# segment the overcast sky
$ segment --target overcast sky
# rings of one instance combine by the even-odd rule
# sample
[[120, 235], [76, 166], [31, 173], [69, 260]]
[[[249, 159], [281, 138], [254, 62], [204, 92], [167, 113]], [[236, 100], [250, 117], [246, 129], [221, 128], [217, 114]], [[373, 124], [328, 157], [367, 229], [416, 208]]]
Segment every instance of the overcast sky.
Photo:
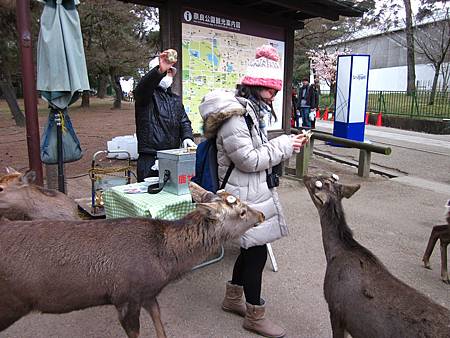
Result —
[[[411, 6], [414, 13], [417, 13], [419, 5], [419, 0], [411, 0]], [[378, 8], [381, 8], [382, 4], [385, 3], [386, 0], [377, 0], [375, 1], [377, 9]], [[397, 3], [403, 8], [404, 8], [404, 4], [403, 0], [396, 0], [396, 4]], [[448, 1], [446, 6], [448, 7], [450, 6], [450, 2]], [[399, 14], [404, 15], [404, 10]]]

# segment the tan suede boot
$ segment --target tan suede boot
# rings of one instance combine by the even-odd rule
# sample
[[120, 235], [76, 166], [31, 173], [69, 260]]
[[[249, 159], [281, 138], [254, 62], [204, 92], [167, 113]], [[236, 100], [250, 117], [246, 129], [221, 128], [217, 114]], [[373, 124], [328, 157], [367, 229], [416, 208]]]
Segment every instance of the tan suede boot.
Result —
[[279, 338], [284, 337], [286, 333], [284, 329], [265, 318], [265, 305], [263, 301], [263, 305], [253, 305], [246, 302], [246, 313], [243, 325], [244, 328], [250, 331], [256, 332], [256, 333], [265, 337], [272, 338]]
[[222, 309], [225, 311], [234, 313], [244, 317], [246, 313], [246, 307], [244, 302], [242, 298], [243, 294], [243, 287], [238, 285], [231, 284], [230, 282], [227, 282], [226, 287], [226, 292], [225, 297], [222, 304]]

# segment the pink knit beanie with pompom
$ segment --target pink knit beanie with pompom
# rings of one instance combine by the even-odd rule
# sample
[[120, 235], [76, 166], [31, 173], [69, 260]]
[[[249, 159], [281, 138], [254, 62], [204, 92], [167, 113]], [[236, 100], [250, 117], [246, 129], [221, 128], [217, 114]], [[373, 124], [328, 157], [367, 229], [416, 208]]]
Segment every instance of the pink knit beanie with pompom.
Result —
[[250, 62], [247, 67], [245, 75], [241, 81], [241, 85], [256, 86], [260, 86], [272, 88], [278, 91], [282, 90], [282, 84], [283, 76], [281, 67], [279, 62], [280, 58], [275, 48], [269, 45], [263, 45], [256, 50], [256, 59]]

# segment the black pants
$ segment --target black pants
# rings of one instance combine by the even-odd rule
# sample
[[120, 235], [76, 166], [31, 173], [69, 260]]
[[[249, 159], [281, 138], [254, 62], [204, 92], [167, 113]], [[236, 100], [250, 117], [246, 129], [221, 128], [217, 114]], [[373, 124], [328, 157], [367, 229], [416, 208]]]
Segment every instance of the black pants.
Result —
[[261, 305], [260, 301], [261, 297], [262, 273], [267, 260], [267, 248], [266, 244], [261, 246], [255, 246], [247, 249], [241, 248], [241, 252], [236, 261], [233, 270], [232, 284], [243, 286], [245, 297], [247, 302], [253, 305]]
[[159, 172], [151, 169], [151, 167], [155, 164], [156, 156], [157, 155], [145, 154], [139, 154], [139, 156], [137, 162], [137, 181], [139, 182], [143, 182], [145, 177], [157, 177], [159, 176]]

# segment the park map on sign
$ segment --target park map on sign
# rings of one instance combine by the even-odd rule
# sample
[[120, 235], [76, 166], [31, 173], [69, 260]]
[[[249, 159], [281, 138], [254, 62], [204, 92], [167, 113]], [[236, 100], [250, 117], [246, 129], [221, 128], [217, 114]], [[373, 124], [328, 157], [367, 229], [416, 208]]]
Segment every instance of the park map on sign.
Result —
[[201, 128], [203, 124], [198, 108], [203, 97], [209, 92], [215, 89], [221, 88], [234, 90], [245, 72], [247, 64], [255, 58], [256, 48], [264, 44], [272, 44], [283, 57], [284, 43], [266, 38], [256, 37], [238, 33], [225, 31], [183, 23], [182, 27], [183, 83], [183, 103], [191, 121], [194, 133], [202, 133]]

